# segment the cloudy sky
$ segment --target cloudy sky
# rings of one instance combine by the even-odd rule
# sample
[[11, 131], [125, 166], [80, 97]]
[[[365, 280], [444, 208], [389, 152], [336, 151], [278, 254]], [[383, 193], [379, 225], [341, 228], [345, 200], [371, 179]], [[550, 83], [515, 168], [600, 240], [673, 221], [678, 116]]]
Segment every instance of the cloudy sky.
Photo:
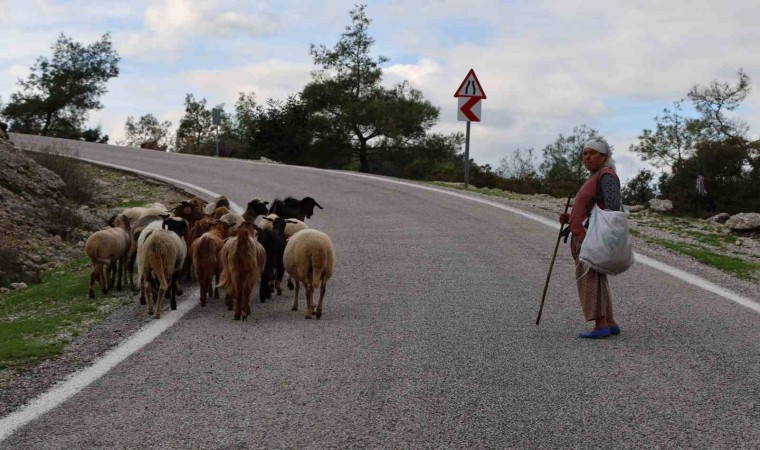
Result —
[[[477, 163], [497, 166], [500, 158], [521, 147], [539, 150], [582, 123], [595, 128], [614, 145], [620, 174], [625, 180], [647, 165], [627, 150], [643, 129], [653, 127], [653, 117], [685, 95], [691, 86], [717, 80], [735, 82], [737, 69], [743, 68], [756, 84], [760, 79], [760, 30], [757, 26], [760, 4], [757, 0], [624, 1], [570, 0], [543, 1], [439, 0], [388, 0], [367, 2], [375, 55], [387, 56], [384, 82], [390, 85], [406, 79], [442, 111], [436, 132], [465, 131], [465, 122], [457, 122], [454, 92], [470, 68], [474, 68], [488, 98], [482, 102], [482, 122], [472, 124], [471, 153]], [[50, 56], [50, 46], [61, 32], [88, 45], [109, 31], [121, 58], [119, 77], [109, 82], [103, 110], [91, 113], [91, 124], [100, 124], [113, 142], [122, 138], [125, 118], [150, 113], [177, 124], [183, 110], [184, 95], [189, 92], [214, 104], [225, 103], [230, 111], [239, 91], [254, 92], [259, 102], [299, 92], [315, 67], [308, 52], [311, 43], [332, 46], [350, 20], [348, 13], [356, 1], [266, 0], [155, 0], [106, 1], [66, 0], [0, 0], [0, 97], [6, 101], [39, 55]], [[760, 95], [756, 88], [735, 115], [749, 122], [753, 138], [760, 132]]]

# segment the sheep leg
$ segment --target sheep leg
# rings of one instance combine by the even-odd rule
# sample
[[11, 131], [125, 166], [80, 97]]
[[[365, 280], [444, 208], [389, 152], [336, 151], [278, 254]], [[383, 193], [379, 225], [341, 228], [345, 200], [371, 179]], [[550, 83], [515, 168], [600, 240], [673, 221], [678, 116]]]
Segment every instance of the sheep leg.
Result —
[[[134, 267], [136, 259], [137, 254], [136, 255], [136, 252], [130, 254], [128, 261], [128, 265], [127, 265], [129, 280], [131, 288], [133, 292], [135, 289], [135, 285], [133, 280], [134, 276]], [[145, 304], [142, 301], [141, 304]]]
[[225, 291], [225, 302], [227, 306], [229, 312], [233, 310], [233, 300], [231, 296]]
[[200, 303], [202, 307], [206, 307], [206, 298], [209, 288], [210, 280], [209, 280], [205, 278], [201, 279], [199, 277], [200, 289]]
[[219, 289], [218, 285], [220, 274], [218, 270], [215, 274], [213, 297], [216, 300], [220, 299], [219, 298]]
[[282, 280], [284, 273], [284, 265], [282, 259], [278, 257], [278, 261], [276, 263], [276, 270], [275, 283], [276, 295], [281, 296], [282, 294]]
[[118, 270], [117, 261], [119, 260], [116, 260], [109, 264], [108, 267], [107, 276], [108, 280], [108, 289], [109, 289], [113, 288], [116, 284], [116, 277]]
[[304, 282], [307, 305], [307, 309], [305, 319], [312, 319], [313, 309], [313, 297], [314, 289], [313, 285], [309, 282]]
[[156, 297], [156, 307], [155, 316], [156, 320], [161, 318], [162, 310], [162, 306], [163, 298], [166, 292], [163, 287], [159, 287], [158, 294]]
[[179, 279], [181, 275], [180, 273], [173, 273], [170, 287], [171, 291], [171, 301], [170, 305], [172, 311], [177, 309], [176, 299], [176, 295], [178, 290], [179, 284]]
[[318, 305], [316, 311], [316, 319], [320, 319], [322, 315], [322, 309], [324, 297], [326, 290], [326, 282], [323, 280], [321, 284], [320, 291], [320, 297]]
[[141, 304], [147, 303], [147, 309], [148, 315], [153, 315], [154, 311], [152, 296], [152, 292], [148, 286], [148, 282], [144, 276], [141, 282]]
[[298, 302], [300, 283], [298, 282], [297, 281], [295, 285], [294, 302], [292, 307], [292, 311], [297, 311], [298, 309]]
[[235, 307], [234, 320], [239, 320], [241, 319], [242, 311], [242, 306], [243, 296], [242, 292], [239, 292], [235, 300]]
[[89, 299], [90, 298], [94, 298], [94, 285], [96, 281], [100, 282], [100, 278], [98, 274], [98, 264], [95, 264], [93, 270], [91, 274], [88, 290]]
[[124, 262], [123, 258], [122, 258], [116, 261], [117, 272], [116, 279], [117, 277], [116, 288], [117, 292], [122, 290], [122, 284], [124, 273]]
[[293, 290], [294, 288], [293, 281], [292, 283], [292, 279], [289, 275], [287, 282], [287, 288], [288, 286], [289, 290]]
[[259, 290], [259, 295], [260, 301], [261, 303], [265, 303], [268, 293], [268, 287], [266, 283], [262, 280], [260, 283]]
[[127, 264], [126, 265], [127, 272], [125, 275], [128, 281], [130, 286], [130, 290], [133, 292], [135, 288], [133, 276], [133, 269], [128, 257], [123, 261]]

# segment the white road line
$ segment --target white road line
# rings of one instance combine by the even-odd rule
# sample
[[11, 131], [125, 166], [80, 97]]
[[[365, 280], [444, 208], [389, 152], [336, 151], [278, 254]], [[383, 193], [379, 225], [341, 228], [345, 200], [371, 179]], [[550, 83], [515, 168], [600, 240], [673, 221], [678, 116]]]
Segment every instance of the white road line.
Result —
[[[73, 374], [65, 380], [59, 383], [18, 410], [0, 419], [0, 442], [6, 439], [18, 429], [56, 407], [101, 377], [118, 364], [143, 347], [151, 342], [158, 336], [177, 322], [199, 303], [188, 298], [177, 305], [177, 310], [165, 312], [160, 320], [156, 320], [142, 328], [128, 339], [97, 360], [92, 365]], [[160, 175], [127, 168], [119, 165], [110, 164], [83, 158], [77, 158], [85, 161], [166, 181], [175, 185], [181, 185], [213, 197], [220, 196], [217, 193], [195, 185]], [[233, 210], [239, 213], [243, 212], [239, 205], [230, 200], [230, 205]]]
[[59, 405], [105, 374], [118, 364], [137, 351], [154, 340], [158, 336], [182, 318], [186, 313], [194, 308], [198, 302], [188, 299], [178, 304], [177, 310], [164, 312], [162, 318], [154, 321], [140, 330], [126, 341], [107, 353], [92, 365], [75, 373], [23, 407], [0, 420], [0, 443], [19, 428], [41, 416]]

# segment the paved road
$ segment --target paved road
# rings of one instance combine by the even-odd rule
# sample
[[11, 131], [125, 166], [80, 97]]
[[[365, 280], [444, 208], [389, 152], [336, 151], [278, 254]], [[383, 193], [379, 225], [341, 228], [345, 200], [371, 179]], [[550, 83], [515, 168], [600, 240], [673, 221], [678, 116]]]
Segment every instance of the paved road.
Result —
[[[2, 444], [7, 448], [324, 448], [369, 447], [398, 448], [601, 448], [639, 447], [760, 448], [760, 315], [641, 264], [611, 281], [622, 336], [602, 341], [583, 341], [574, 336], [585, 328], [576, 297], [568, 248], [561, 247], [541, 327], [533, 325], [557, 230], [502, 210], [447, 195], [339, 173], [82, 144], [79, 156], [181, 179], [224, 194], [243, 206], [252, 196], [312, 195], [324, 206], [309, 223], [333, 237], [337, 255], [334, 278], [328, 286], [323, 319], [308, 321], [290, 310], [292, 292], [265, 304], [253, 304], [251, 322], [235, 322], [219, 301], [194, 309], [157, 339], [64, 404], [26, 426]], [[182, 302], [197, 302], [195, 291]]]

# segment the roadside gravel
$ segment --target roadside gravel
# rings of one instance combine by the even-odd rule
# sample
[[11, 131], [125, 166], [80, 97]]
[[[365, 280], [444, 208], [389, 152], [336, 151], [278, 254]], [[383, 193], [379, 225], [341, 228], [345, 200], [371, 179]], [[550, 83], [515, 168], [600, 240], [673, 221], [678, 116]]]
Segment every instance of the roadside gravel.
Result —
[[[118, 308], [103, 321], [95, 325], [87, 332], [73, 339], [59, 355], [19, 374], [0, 370], [0, 416], [4, 416], [44, 392], [58, 382], [90, 364], [151, 320], [146, 314], [144, 306], [138, 304], [136, 295], [127, 290], [111, 294], [133, 301], [122, 307]], [[103, 168], [85, 163], [85, 169], [97, 183], [97, 193], [93, 202], [83, 212], [94, 229], [100, 228], [107, 218], [121, 208], [113, 206], [129, 202], [141, 202], [146, 203], [158, 201], [168, 205], [173, 202], [195, 196], [165, 183], [128, 173]], [[69, 260], [84, 256], [85, 232], [81, 238], [72, 242], [64, 242], [56, 247], [46, 242], [39, 242], [55, 253], [51, 258], [61, 264]], [[185, 295], [190, 295], [189, 289], [185, 289]], [[86, 286], [81, 287], [86, 293]]]

